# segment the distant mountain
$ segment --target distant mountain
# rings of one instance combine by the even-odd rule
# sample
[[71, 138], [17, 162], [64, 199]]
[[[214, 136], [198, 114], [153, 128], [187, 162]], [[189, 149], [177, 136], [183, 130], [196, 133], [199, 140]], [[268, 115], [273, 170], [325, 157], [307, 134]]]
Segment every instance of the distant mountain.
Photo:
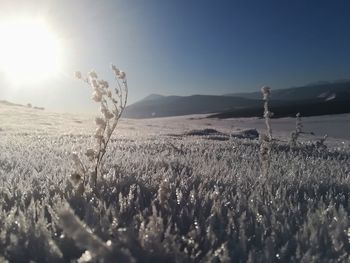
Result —
[[13, 103], [5, 100], [0, 100], [0, 104], [2, 104], [8, 106], [18, 106], [22, 107], [25, 105]]
[[[290, 117], [295, 117], [297, 113], [300, 113], [302, 117], [313, 116], [326, 115], [337, 114], [350, 113], [350, 100], [330, 100], [328, 101], [309, 101], [307, 104], [306, 101], [298, 102], [289, 102], [284, 105], [271, 105], [270, 109], [273, 113], [273, 118]], [[263, 117], [263, 107], [253, 107], [251, 108], [226, 111], [208, 116], [208, 118], [217, 118], [221, 119], [230, 118], [253, 117]]]
[[198, 114], [213, 113], [225, 111], [232, 109], [247, 108], [256, 106], [261, 104], [261, 101], [229, 96], [196, 95], [188, 96], [171, 96], [151, 95], [127, 107], [123, 116], [129, 118], [148, 118], [157, 117], [174, 116], [194, 114]]
[[[157, 94], [152, 94], [141, 100], [127, 107], [124, 113], [124, 117], [131, 118], [147, 118], [199, 114], [218, 113], [217, 117], [223, 118], [234, 117], [239, 117], [262, 116], [262, 96], [260, 91], [255, 92], [227, 94], [222, 96], [206, 95], [178, 96], [164, 96]], [[350, 80], [343, 80], [332, 82], [319, 82], [310, 84], [300, 87], [294, 87], [286, 89], [280, 89], [272, 90], [271, 100], [270, 104], [273, 111], [277, 111], [275, 117], [294, 116], [297, 112], [301, 112], [304, 116], [340, 113], [346, 113], [350, 112]], [[323, 108], [318, 110], [316, 108]]]
[[152, 101], [164, 98], [165, 96], [158, 94], [151, 94], [146, 97], [141, 100], [145, 101]]
[[[322, 81], [318, 82], [299, 87], [295, 87], [284, 89], [277, 89], [272, 91], [271, 99], [274, 100], [299, 101], [302, 100], [329, 100], [336, 97], [340, 98], [343, 96], [350, 97], [350, 80], [341, 80], [339, 81], [330, 82]], [[261, 99], [261, 91], [256, 92], [244, 93], [239, 93], [227, 94], [224, 96], [237, 96], [245, 98], [254, 99]]]
[[[342, 81], [328, 82], [324, 81], [310, 84], [300, 87], [294, 87], [286, 89], [272, 90], [270, 106], [275, 118], [283, 117], [294, 116], [299, 112], [303, 116], [311, 116], [335, 114], [350, 113], [350, 80], [340, 80]], [[250, 107], [252, 108], [241, 110], [233, 109], [208, 116], [211, 118], [226, 118], [263, 116], [263, 111], [262, 107]], [[245, 98], [254, 99], [261, 97], [261, 92], [253, 92], [251, 93], [228, 94], [225, 96], [240, 96]]]
[[23, 107], [36, 109], [37, 110], [43, 110], [46, 108], [42, 107], [34, 106], [29, 103], [26, 106], [21, 104], [13, 103], [6, 100], [0, 100], [0, 105], [11, 106]]

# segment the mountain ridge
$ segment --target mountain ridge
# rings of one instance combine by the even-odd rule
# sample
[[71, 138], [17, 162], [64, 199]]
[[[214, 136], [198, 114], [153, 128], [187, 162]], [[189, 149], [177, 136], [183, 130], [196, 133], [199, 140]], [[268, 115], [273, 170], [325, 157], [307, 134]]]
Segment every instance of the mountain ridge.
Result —
[[[124, 117], [131, 118], [146, 118], [163, 117], [196, 114], [224, 113], [231, 112], [258, 112], [251, 109], [262, 108], [262, 96], [259, 90], [254, 92], [238, 93], [232, 93], [221, 95], [213, 95], [167, 96], [156, 94], [152, 94], [137, 102], [128, 106], [125, 111]], [[314, 108], [318, 105], [322, 107], [323, 103], [330, 101], [333, 108], [336, 108], [335, 112], [349, 111], [344, 101], [349, 101], [350, 106], [350, 80], [340, 80], [330, 82], [324, 81], [291, 88], [272, 90], [271, 97], [271, 106], [276, 107], [299, 105], [314, 105], [311, 112], [316, 112]], [[327, 114], [327, 110], [322, 110], [321, 112]], [[304, 110], [308, 108], [303, 106]]]

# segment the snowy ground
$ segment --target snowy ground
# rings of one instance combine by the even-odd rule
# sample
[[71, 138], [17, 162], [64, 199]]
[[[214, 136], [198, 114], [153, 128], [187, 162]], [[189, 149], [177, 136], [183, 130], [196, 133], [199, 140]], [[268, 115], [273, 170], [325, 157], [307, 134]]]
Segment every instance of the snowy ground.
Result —
[[[0, 104], [0, 133], [7, 134], [29, 133], [50, 134], [92, 134], [95, 128], [94, 121], [94, 116], [85, 114], [57, 113], [14, 106], [8, 106]], [[181, 134], [190, 130], [207, 128], [214, 129], [227, 134], [245, 129], [256, 128], [259, 132], [263, 132], [265, 128], [264, 120], [259, 118], [214, 119], [207, 119], [205, 115], [190, 115], [186, 116], [135, 120], [137, 119], [122, 119], [119, 124], [117, 134], [123, 137], [136, 136], [141, 137], [148, 136], [174, 134]], [[350, 114], [344, 114], [340, 115], [335, 115], [311, 117], [302, 118], [303, 126], [303, 130], [307, 133], [313, 132], [314, 136], [306, 134], [302, 136], [302, 140], [316, 140], [328, 134], [327, 142], [332, 145], [348, 147], [350, 143]], [[287, 141], [291, 133], [295, 128], [295, 119], [291, 118], [282, 118], [278, 119], [272, 119], [273, 136], [281, 140]]]
[[[338, 144], [341, 149], [319, 148], [302, 145], [295, 148], [290, 148], [279, 142], [274, 143], [268, 155], [262, 155], [258, 140], [230, 139], [229, 134], [248, 128], [265, 129], [262, 119], [234, 119], [228, 120], [206, 119], [202, 116], [189, 116], [157, 119], [133, 120], [123, 119], [107, 149], [96, 188], [87, 183], [83, 194], [70, 175], [83, 172], [74, 165], [73, 151], [78, 152], [85, 166], [92, 165], [82, 153], [95, 144], [91, 136], [95, 129], [94, 116], [74, 114], [61, 114], [20, 107], [0, 105], [0, 262], [77, 262], [86, 262], [86, 256], [94, 257], [92, 261], [117, 262], [323, 262], [350, 262], [350, 206], [350, 182], [349, 115], [303, 118], [305, 131], [312, 131], [317, 135], [303, 138], [314, 141], [326, 132], [332, 137], [326, 141], [327, 146]], [[272, 120], [273, 135], [286, 141], [294, 127], [294, 119]], [[189, 134], [207, 134], [204, 129], [214, 129], [221, 133], [217, 136], [189, 136]]]

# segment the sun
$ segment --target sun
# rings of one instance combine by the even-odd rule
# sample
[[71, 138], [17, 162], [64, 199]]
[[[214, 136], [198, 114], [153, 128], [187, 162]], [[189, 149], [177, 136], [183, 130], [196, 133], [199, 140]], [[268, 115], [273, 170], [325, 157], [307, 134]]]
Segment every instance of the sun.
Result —
[[33, 19], [16, 19], [7, 21], [0, 22], [0, 71], [8, 77], [11, 82], [18, 84], [29, 84], [38, 83], [55, 75], [60, 69], [62, 65], [62, 50], [61, 43], [59, 39], [44, 21]]

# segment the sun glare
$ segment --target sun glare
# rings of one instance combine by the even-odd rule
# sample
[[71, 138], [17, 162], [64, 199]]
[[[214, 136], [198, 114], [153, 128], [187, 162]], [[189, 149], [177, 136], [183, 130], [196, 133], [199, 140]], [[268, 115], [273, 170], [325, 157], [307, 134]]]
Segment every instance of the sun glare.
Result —
[[11, 82], [18, 84], [30, 84], [37, 83], [55, 75], [60, 69], [62, 63], [61, 46], [60, 41], [54, 33], [43, 21], [33, 20], [22, 20], [18, 19], [4, 22], [0, 22], [0, 72], [4, 73], [9, 78]]

